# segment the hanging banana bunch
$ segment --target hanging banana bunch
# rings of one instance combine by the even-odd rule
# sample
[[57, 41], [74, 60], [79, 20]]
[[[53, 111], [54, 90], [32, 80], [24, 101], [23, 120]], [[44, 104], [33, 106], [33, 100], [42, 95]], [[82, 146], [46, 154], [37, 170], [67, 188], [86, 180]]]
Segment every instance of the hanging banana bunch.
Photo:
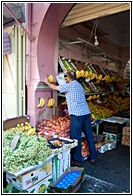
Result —
[[77, 79], [80, 78], [80, 71], [78, 70], [76, 70], [76, 77]]
[[84, 70], [80, 70], [80, 77], [82, 77], [83, 78], [85, 73]]
[[48, 101], [47, 106], [48, 108], [53, 107], [54, 103], [55, 105], [55, 100], [53, 98], [49, 98]]
[[84, 73], [84, 77], [87, 78], [89, 74], [90, 73], [86, 70]]
[[50, 83], [54, 83], [54, 77], [50, 74], [47, 78]]
[[45, 102], [44, 98], [39, 98], [39, 105], [38, 103], [37, 108], [40, 108], [44, 106]]

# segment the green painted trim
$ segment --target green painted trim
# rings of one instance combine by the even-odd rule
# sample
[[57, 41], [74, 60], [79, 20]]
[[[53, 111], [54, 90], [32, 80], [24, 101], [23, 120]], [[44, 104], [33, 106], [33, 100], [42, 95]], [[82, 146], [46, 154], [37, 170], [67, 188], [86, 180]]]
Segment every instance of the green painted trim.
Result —
[[49, 87], [47, 85], [43, 84], [38, 84], [37, 87], [37, 89], [46, 88], [44, 89], [49, 89]]

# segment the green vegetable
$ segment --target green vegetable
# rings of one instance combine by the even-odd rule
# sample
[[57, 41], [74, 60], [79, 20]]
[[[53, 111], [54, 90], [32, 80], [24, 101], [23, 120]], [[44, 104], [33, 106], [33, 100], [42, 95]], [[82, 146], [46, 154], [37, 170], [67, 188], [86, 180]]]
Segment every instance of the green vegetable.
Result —
[[[38, 137], [35, 135], [27, 136], [22, 132], [18, 131], [20, 132], [13, 133], [15, 132], [8, 130], [10, 131], [5, 131], [3, 134], [3, 170], [6, 171], [10, 172], [15, 173], [21, 170], [26, 167], [30, 166], [31, 165], [35, 165], [39, 163], [40, 162], [46, 163], [46, 160], [51, 153], [49, 146], [48, 148], [48, 143], [46, 139], [41, 137], [42, 136]], [[20, 136], [20, 139], [16, 146], [15, 150], [12, 150], [10, 147], [11, 142], [15, 134]]]

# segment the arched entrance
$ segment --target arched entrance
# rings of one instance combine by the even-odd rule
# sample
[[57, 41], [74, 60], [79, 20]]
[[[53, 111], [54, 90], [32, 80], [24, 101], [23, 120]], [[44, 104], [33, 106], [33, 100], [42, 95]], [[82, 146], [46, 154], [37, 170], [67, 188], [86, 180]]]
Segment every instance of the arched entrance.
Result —
[[[27, 113], [31, 118], [31, 122], [32, 126], [35, 126], [38, 118], [39, 113], [42, 109], [35, 108], [38, 102], [38, 98], [43, 96], [46, 101], [50, 95], [51, 97], [51, 90], [42, 88], [38, 92], [37, 88], [38, 84], [43, 81], [47, 74], [51, 74], [55, 77], [54, 63], [57, 62], [58, 64], [58, 48], [56, 49], [57, 45], [58, 35], [58, 31], [61, 24], [64, 18], [73, 5], [73, 3], [66, 3], [68, 4], [60, 3], [35, 3], [31, 4], [27, 4], [27, 11], [26, 9], [27, 17], [27, 22], [26, 27], [31, 36], [31, 41], [27, 36], [26, 45], [27, 43], [26, 56], [26, 74], [27, 96]], [[44, 105], [44, 110], [46, 107]]]

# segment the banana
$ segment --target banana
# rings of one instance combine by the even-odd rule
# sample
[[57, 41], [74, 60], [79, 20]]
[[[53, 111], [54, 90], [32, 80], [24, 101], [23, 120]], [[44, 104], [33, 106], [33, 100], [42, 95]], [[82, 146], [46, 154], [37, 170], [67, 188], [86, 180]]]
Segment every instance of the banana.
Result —
[[102, 75], [100, 74], [99, 76], [99, 80], [101, 80], [102, 79]]
[[84, 77], [87, 78], [89, 74], [87, 70], [86, 70], [84, 74]]
[[101, 96], [98, 94], [97, 97], [97, 99]]
[[96, 99], [98, 97], [95, 95], [93, 95], [93, 99]]
[[93, 72], [91, 70], [88, 74], [88, 77], [91, 78], [93, 74]]
[[47, 107], [51, 107], [55, 104], [55, 100], [53, 98], [49, 98], [48, 102]]
[[40, 98], [41, 100], [41, 107], [43, 107], [45, 103], [45, 102], [44, 98]]
[[55, 101], [52, 97], [51, 100], [51, 108], [55, 103]]
[[76, 70], [76, 78], [79, 78], [80, 76], [80, 71], [78, 70]]
[[39, 105], [38, 103], [37, 108], [40, 108], [44, 106], [45, 102], [44, 98], [39, 98]]
[[84, 72], [85, 74], [84, 70], [80, 70], [80, 77], [84, 77]]
[[47, 105], [48, 108], [51, 107], [51, 98], [49, 98]]
[[94, 83], [97, 84], [101, 83], [100, 82], [100, 80], [98, 80]]
[[93, 80], [95, 77], [95, 73], [93, 73], [91, 78], [89, 79]]
[[47, 78], [50, 83], [54, 83], [54, 77], [51, 75], [49, 75], [48, 78]]
[[60, 104], [65, 105], [67, 104], [67, 103], [66, 99], [65, 101]]
[[91, 95], [86, 99], [89, 100], [93, 99], [93, 97]]
[[35, 128], [30, 128], [26, 133], [27, 137], [28, 136], [35, 134]]

